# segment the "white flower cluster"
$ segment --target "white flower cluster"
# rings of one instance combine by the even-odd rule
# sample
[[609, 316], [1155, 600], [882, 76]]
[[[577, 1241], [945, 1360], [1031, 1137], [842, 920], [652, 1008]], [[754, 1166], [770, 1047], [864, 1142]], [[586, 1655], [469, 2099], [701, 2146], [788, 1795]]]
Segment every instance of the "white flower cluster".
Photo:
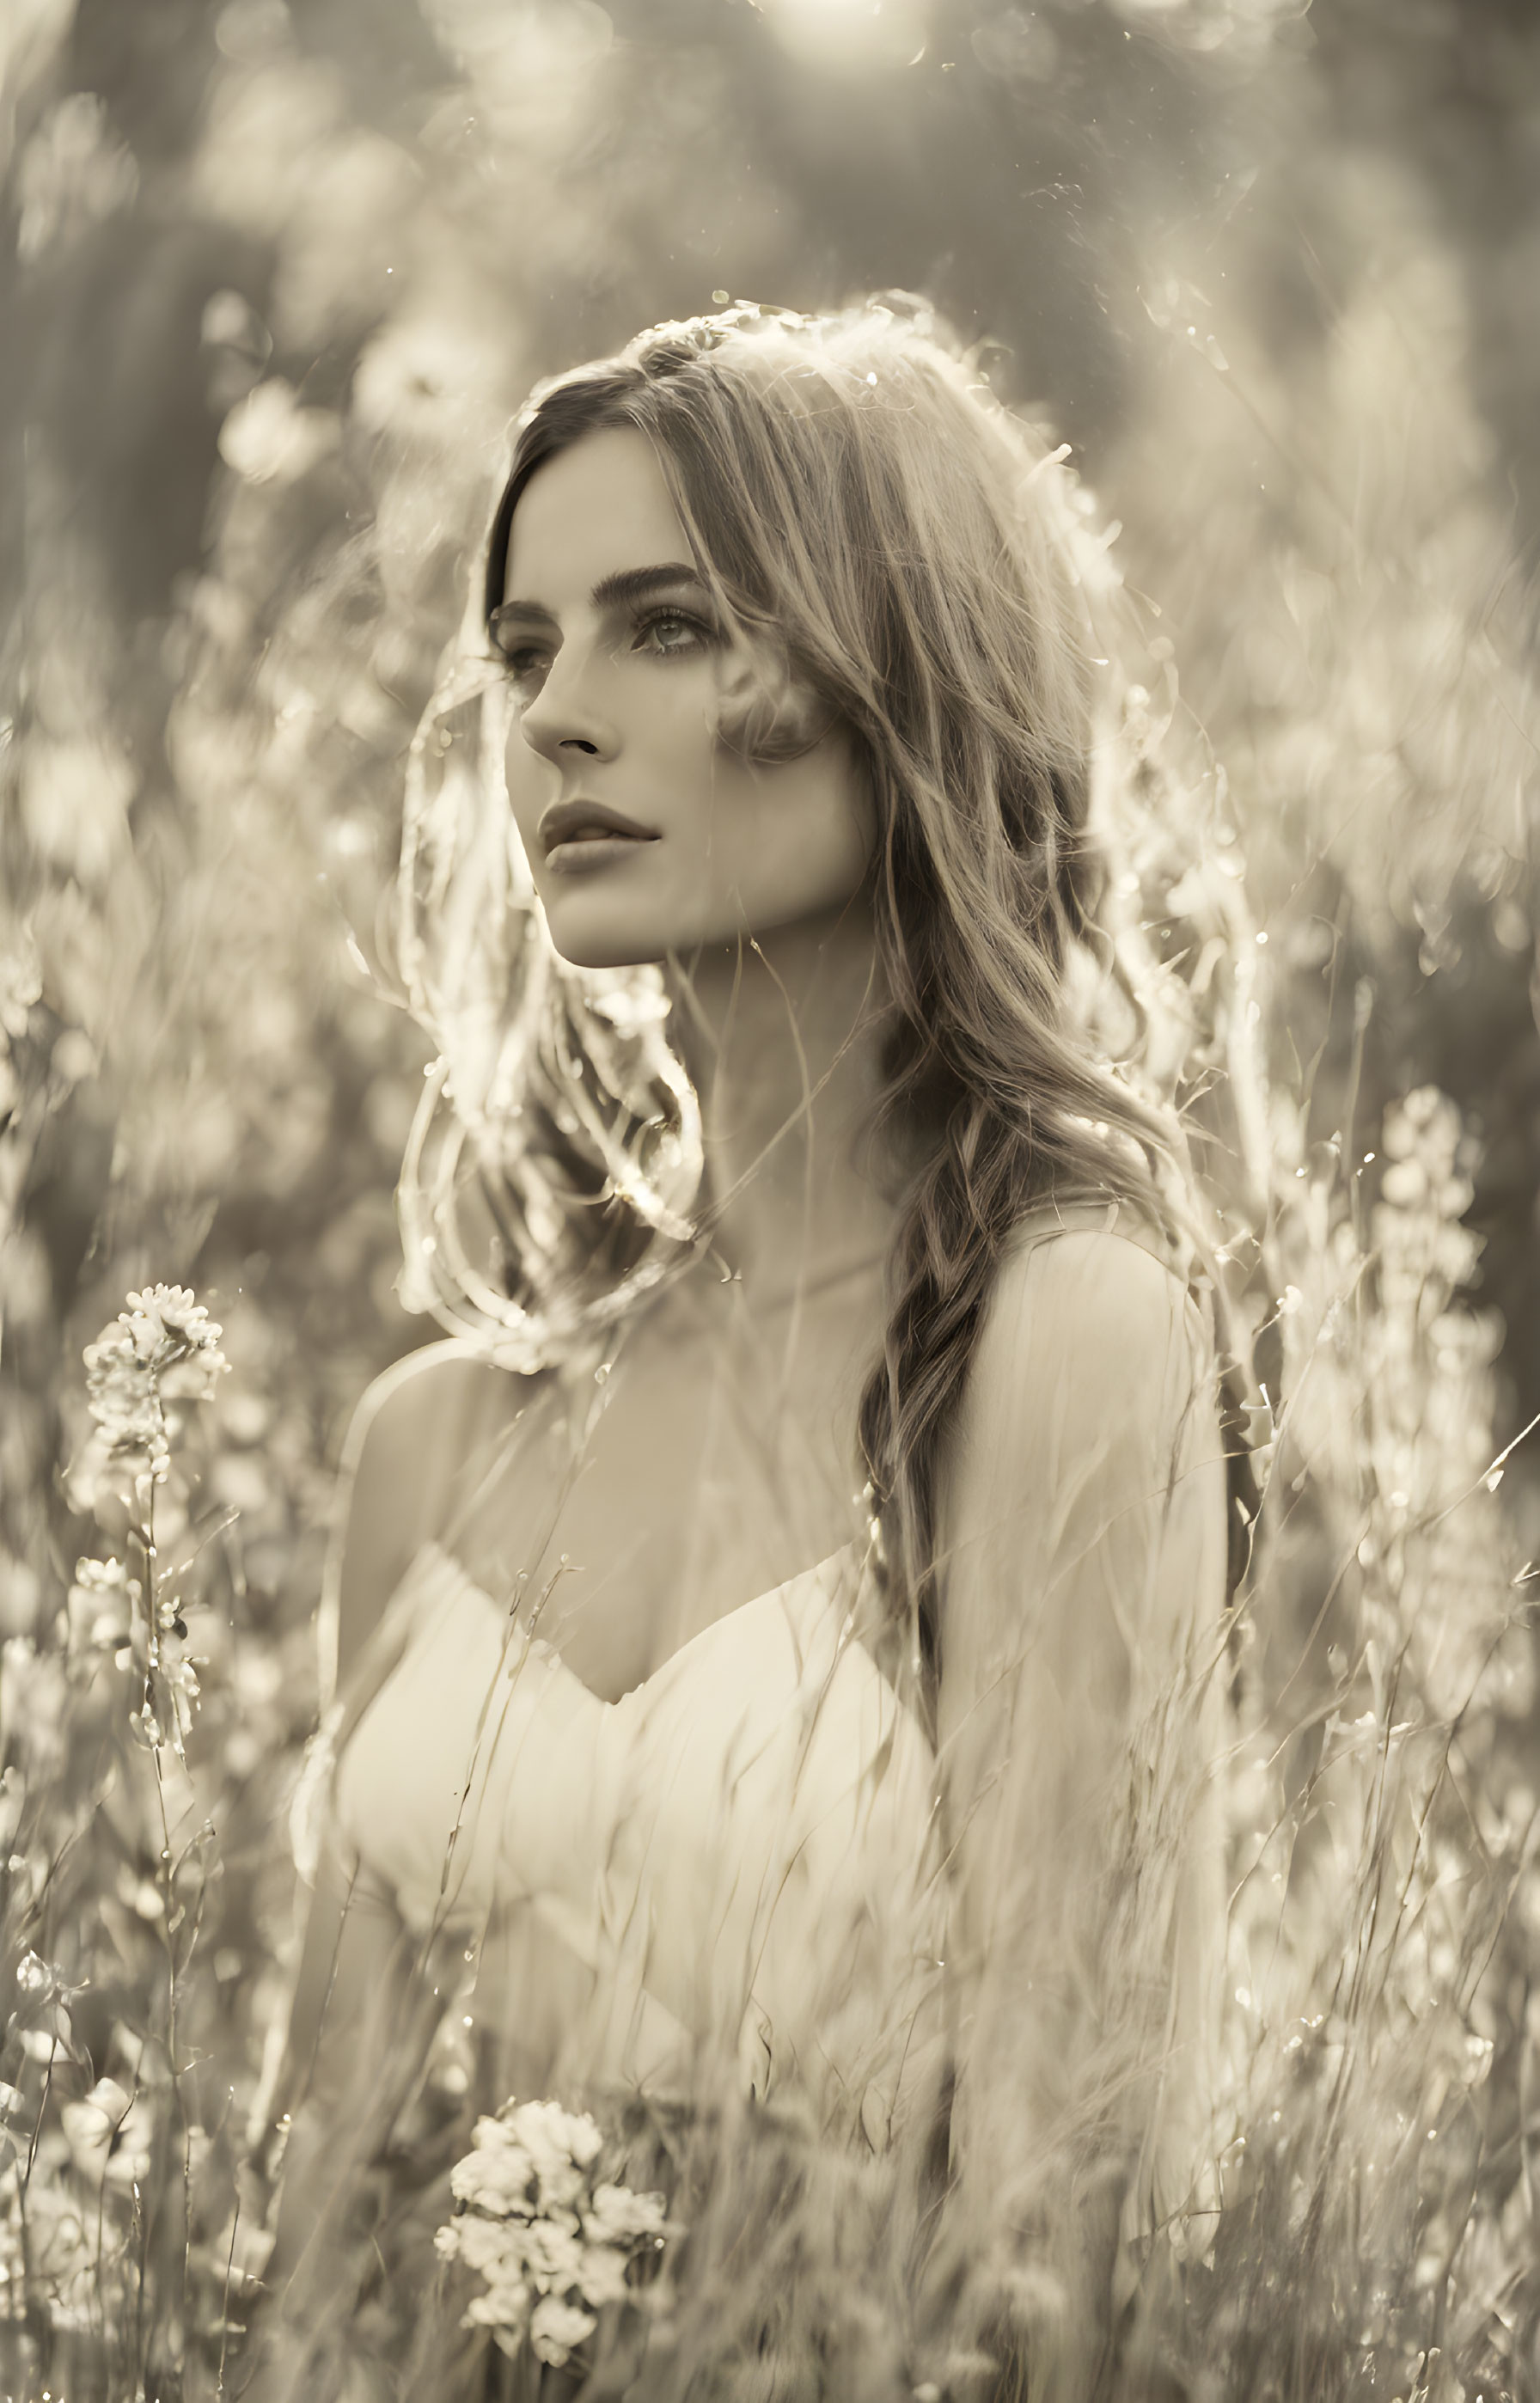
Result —
[[456, 2163], [450, 2180], [459, 2209], [435, 2238], [439, 2256], [462, 2262], [485, 2281], [485, 2291], [472, 2301], [462, 2324], [488, 2327], [502, 2351], [514, 2356], [527, 2340], [538, 2360], [559, 2367], [595, 2330], [599, 2309], [625, 2299], [631, 2261], [660, 2246], [666, 2231], [663, 2198], [599, 2180], [596, 2174], [604, 2139], [589, 2115], [568, 2113], [553, 2101], [509, 2103], [494, 2117], [481, 2117], [475, 2125], [473, 2151]]
[[[168, 1743], [182, 1759], [200, 1688], [174, 1577], [162, 1581], [158, 1569], [153, 1500], [155, 1486], [170, 1477], [172, 1428], [164, 1408], [168, 1398], [203, 1399], [229, 1366], [219, 1349], [220, 1327], [187, 1288], [159, 1285], [127, 1297], [127, 1307], [85, 1353], [90, 1410], [98, 1432], [86, 1453], [130, 1463], [137, 1521], [132, 1529], [149, 1572], [146, 1585], [130, 1575], [124, 1561], [80, 1559], [69, 1594], [67, 1623], [72, 1654], [110, 1651], [118, 1668], [135, 1673], [141, 1696], [129, 1722], [136, 1740], [157, 1752]], [[84, 1482], [89, 1494], [94, 1469]]]
[[118, 1670], [135, 1670], [146, 1687], [141, 1706], [131, 1713], [131, 1727], [137, 1739], [153, 1749], [169, 1740], [180, 1753], [184, 1748], [201, 1690], [194, 1662], [187, 1654], [187, 1629], [174, 1592], [158, 1592], [152, 1617], [145, 1611], [141, 1580], [129, 1577], [124, 1563], [115, 1557], [103, 1561], [85, 1556], [76, 1562], [76, 1577], [69, 1590], [67, 1619], [71, 1650], [77, 1658], [94, 1652], [110, 1652]]
[[160, 1482], [170, 1473], [169, 1438], [163, 1404], [168, 1394], [197, 1399], [207, 1395], [228, 1365], [218, 1347], [221, 1330], [187, 1288], [158, 1285], [128, 1296], [128, 1307], [85, 1353], [90, 1409], [113, 1455], [142, 1454], [147, 1458], [151, 1475]]
[[[143, 1592], [141, 1580], [129, 1577], [125, 1563], [115, 1557], [104, 1561], [85, 1556], [78, 1560], [68, 1598], [68, 1626], [72, 1648], [78, 1651], [90, 1648], [123, 1652], [130, 1642]], [[127, 1665], [126, 1654], [120, 1665]]]

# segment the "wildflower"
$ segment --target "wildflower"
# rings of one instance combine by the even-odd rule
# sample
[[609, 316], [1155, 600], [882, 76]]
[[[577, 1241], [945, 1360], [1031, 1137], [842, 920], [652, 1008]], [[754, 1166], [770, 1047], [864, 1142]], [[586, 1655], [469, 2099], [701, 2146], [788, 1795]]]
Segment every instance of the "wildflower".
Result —
[[530, 2342], [538, 2359], [557, 2368], [565, 2364], [572, 2351], [590, 2334], [598, 2324], [594, 2316], [581, 2308], [562, 2301], [554, 2296], [545, 2296], [536, 2306], [530, 2321]]
[[134, 1465], [134, 1497], [140, 1517], [132, 1531], [145, 1554], [148, 1592], [118, 1560], [79, 1562], [69, 1598], [68, 1627], [73, 1646], [113, 1646], [118, 1667], [135, 1671], [140, 1697], [128, 1715], [133, 1739], [156, 1752], [168, 1743], [183, 1760], [200, 1688], [196, 1667], [184, 1649], [187, 1634], [174, 1586], [163, 1587], [156, 1575], [154, 1487], [170, 1477], [172, 1427], [164, 1408], [169, 1397], [204, 1398], [228, 1365], [219, 1348], [220, 1327], [187, 1288], [159, 1285], [127, 1296], [127, 1307], [85, 1353], [90, 1413], [98, 1429], [95, 1450]]
[[603, 2139], [596, 2123], [587, 2114], [570, 2115], [553, 2101], [527, 2103], [514, 2109], [507, 2124], [534, 2168], [543, 2204], [572, 2202], [582, 2188], [584, 2173], [601, 2151]]
[[145, 1457], [153, 1479], [163, 1482], [170, 1469], [170, 1437], [163, 1403], [169, 1395], [205, 1397], [228, 1365], [217, 1345], [222, 1331], [186, 1287], [158, 1285], [128, 1296], [128, 1307], [85, 1353], [90, 1409], [112, 1457]]
[[112, 2141], [130, 2110], [130, 2097], [111, 2077], [100, 2079], [85, 2099], [64, 2103], [60, 2118], [76, 2169], [92, 2186], [100, 2184], [107, 2166]]
[[521, 2247], [513, 2232], [506, 2225], [468, 2214], [439, 2233], [452, 2241], [447, 2249], [479, 2273], [493, 2281], [521, 2274]]
[[466, 419], [466, 398], [486, 375], [486, 354], [479, 339], [449, 316], [419, 314], [389, 321], [360, 356], [352, 390], [352, 414], [372, 431], [390, 430], [435, 442], [461, 432]]
[[529, 2322], [531, 2300], [528, 2288], [519, 2285], [506, 2290], [495, 2288], [474, 2299], [464, 2315], [463, 2325], [488, 2327], [500, 2349], [511, 2355], [520, 2351]]
[[69, 1638], [72, 1648], [120, 1648], [130, 1638], [143, 1590], [140, 1580], [128, 1577], [125, 1563], [114, 1557], [101, 1562], [88, 1557], [78, 1560], [68, 1597]]
[[663, 2197], [657, 2193], [641, 2194], [620, 2185], [602, 2184], [595, 2188], [591, 2204], [585, 2215], [585, 2232], [596, 2243], [614, 2245], [641, 2238], [661, 2238], [665, 2228]]
[[463, 2325], [488, 2328], [502, 2352], [516, 2355], [527, 2341], [539, 2360], [560, 2367], [597, 2327], [597, 2311], [623, 2303], [630, 2290], [629, 2269], [641, 2251], [658, 2245], [666, 2230], [661, 2195], [642, 2195], [596, 2176], [604, 2138], [592, 2118], [548, 2101], [506, 2104], [496, 2116], [477, 2119], [472, 2151], [452, 2167], [450, 2184], [459, 2208], [453, 2221], [437, 2230], [434, 2248], [445, 2262], [459, 2262], [480, 2277], [484, 2286], [464, 2313]]
[[584, 2169], [590, 2165], [602, 2149], [603, 2138], [596, 2122], [588, 2114], [569, 2114], [554, 2102], [543, 2101], [508, 2107], [505, 2122], [538, 2163], [545, 2155], [565, 2158]]
[[571, 2282], [588, 2305], [597, 2308], [624, 2301], [628, 2291], [627, 2255], [606, 2243], [583, 2244], [578, 2254]]
[[16, 1968], [16, 1980], [19, 1990], [35, 2003], [50, 2000], [60, 1988], [60, 1981], [56, 1971], [34, 1952], [29, 1950]]
[[474, 2151], [454, 2165], [450, 2182], [456, 2200], [494, 2214], [534, 2210], [532, 2191], [535, 2177], [534, 2163], [501, 2121], [483, 2117], [478, 2120], [473, 2135]]
[[282, 486], [296, 482], [336, 448], [340, 432], [339, 421], [333, 412], [299, 405], [294, 388], [284, 379], [276, 376], [255, 387], [228, 413], [218, 438], [220, 455], [243, 480], [256, 484], [271, 482]]
[[173, 1742], [180, 1753], [190, 1731], [194, 1705], [201, 1693], [200, 1684], [191, 1660], [180, 1660], [164, 1665], [164, 1687], [171, 1699], [174, 1715]]
[[563, 2292], [576, 2284], [583, 2253], [576, 2232], [548, 2219], [535, 2219], [520, 2230], [520, 2245], [528, 2275], [541, 2292]]

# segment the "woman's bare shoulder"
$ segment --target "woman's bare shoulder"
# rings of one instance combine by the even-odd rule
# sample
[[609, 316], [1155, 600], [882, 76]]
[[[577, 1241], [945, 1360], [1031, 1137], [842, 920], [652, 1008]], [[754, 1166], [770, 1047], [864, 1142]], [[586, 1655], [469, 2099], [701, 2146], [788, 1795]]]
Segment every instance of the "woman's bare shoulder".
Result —
[[[1224, 1482], [1212, 1338], [1201, 1307], [1158, 1249], [1102, 1228], [1075, 1227], [1011, 1245], [1002, 1259], [950, 1435], [941, 1486], [941, 1534], [954, 1590], [944, 1610], [944, 1654], [953, 1674], [954, 1707], [965, 1708], [1004, 1661], [1016, 1659], [1025, 1626], [1044, 1646], [1045, 1670], [1072, 1683], [1099, 1663], [1107, 1692], [1119, 1691], [1131, 1648], [1146, 1639], [1169, 1645], [1200, 1601], [1207, 1609], [1224, 1562]], [[1151, 1583], [1151, 1563], [1181, 1559], [1180, 1570]], [[1163, 1593], [1171, 1604], [1155, 1633], [1152, 1615]]]
[[1126, 1380], [1127, 1371], [1164, 1355], [1179, 1330], [1187, 1348], [1206, 1349], [1208, 1322], [1156, 1233], [1128, 1216], [1103, 1213], [1101, 1223], [1088, 1224], [1082, 1217], [1057, 1227], [1027, 1222], [1005, 1248], [986, 1309], [976, 1358], [977, 1381], [997, 1403], [1006, 1390], [1035, 1383], [1035, 1369], [1050, 1353], [1072, 1356], [1082, 1375]]
[[991, 1477], [1032, 1489], [1062, 1475], [1069, 1462], [1100, 1456], [1113, 1473], [1142, 1474], [1140, 1463], [1214, 1445], [1215, 1361], [1212, 1325], [1192, 1292], [1157, 1243], [1106, 1226], [1074, 1225], [1047, 1233], [1029, 1229], [1006, 1248], [989, 1298], [954, 1425], [956, 1465], [990, 1464]]
[[405, 1354], [372, 1380], [356, 1406], [344, 1449], [342, 1475], [357, 1473], [367, 1457], [421, 1438], [441, 1424], [446, 1414], [458, 1422], [469, 1412], [480, 1415], [525, 1382], [512, 1377], [467, 1341], [448, 1338], [420, 1346]]

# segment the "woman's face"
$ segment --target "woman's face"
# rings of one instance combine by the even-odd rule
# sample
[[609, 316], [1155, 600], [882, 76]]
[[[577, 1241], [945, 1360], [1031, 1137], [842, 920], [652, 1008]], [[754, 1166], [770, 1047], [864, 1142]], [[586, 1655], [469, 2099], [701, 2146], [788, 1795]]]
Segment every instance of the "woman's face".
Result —
[[537, 468], [520, 499], [510, 529], [505, 603], [493, 630], [513, 681], [515, 704], [506, 750], [507, 793], [557, 950], [576, 965], [615, 967], [728, 943], [839, 908], [858, 891], [874, 843], [873, 811], [849, 741], [837, 729], [794, 761], [757, 766], [722, 744], [716, 733], [725, 703], [748, 688], [753, 669], [746, 648], [718, 625], [650, 443], [636, 430], [613, 428], [587, 436]]

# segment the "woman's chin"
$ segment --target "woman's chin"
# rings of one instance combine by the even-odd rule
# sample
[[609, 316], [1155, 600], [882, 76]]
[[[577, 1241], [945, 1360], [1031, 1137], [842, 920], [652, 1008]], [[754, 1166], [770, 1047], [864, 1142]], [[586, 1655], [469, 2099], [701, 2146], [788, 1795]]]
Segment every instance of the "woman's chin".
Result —
[[555, 952], [572, 966], [584, 969], [616, 969], [692, 959], [720, 951], [737, 957], [748, 944], [802, 927], [822, 931], [861, 915], [859, 900], [842, 886], [802, 894], [770, 890], [756, 908], [747, 908], [742, 894], [714, 895], [667, 908], [637, 908], [635, 896], [599, 892], [597, 877], [588, 890], [543, 893], [548, 928]]
[[673, 947], [669, 931], [658, 930], [633, 914], [624, 920], [600, 909], [558, 906], [554, 910], [547, 901], [547, 924], [554, 951], [569, 965], [582, 969], [618, 969], [662, 963]]
[[557, 954], [575, 968], [616, 969], [652, 965], [717, 947], [736, 947], [753, 931], [737, 908], [637, 909], [633, 897], [590, 891], [543, 896], [549, 936]]
[[634, 942], [560, 941], [553, 938], [553, 947], [562, 960], [576, 968], [589, 970], [617, 970], [649, 965], [660, 965], [666, 956], [666, 950], [645, 948]]

